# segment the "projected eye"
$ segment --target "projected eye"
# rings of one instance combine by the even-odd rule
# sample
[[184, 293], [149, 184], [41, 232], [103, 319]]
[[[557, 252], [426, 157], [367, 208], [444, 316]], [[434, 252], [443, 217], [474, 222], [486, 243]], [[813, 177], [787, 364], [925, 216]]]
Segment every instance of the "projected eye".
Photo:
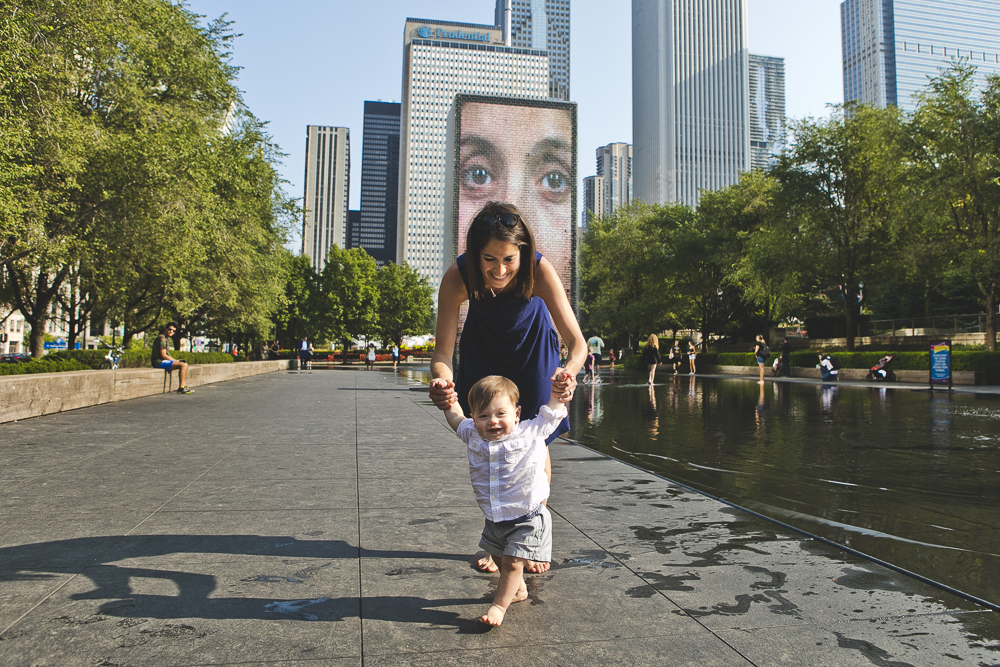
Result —
[[538, 191], [540, 196], [553, 203], [560, 203], [568, 198], [569, 194], [569, 182], [567, 174], [560, 168], [543, 170], [543, 175], [538, 182]]
[[473, 167], [465, 171], [465, 181], [470, 185], [477, 187], [487, 186], [493, 182], [493, 178], [489, 171], [481, 167]]

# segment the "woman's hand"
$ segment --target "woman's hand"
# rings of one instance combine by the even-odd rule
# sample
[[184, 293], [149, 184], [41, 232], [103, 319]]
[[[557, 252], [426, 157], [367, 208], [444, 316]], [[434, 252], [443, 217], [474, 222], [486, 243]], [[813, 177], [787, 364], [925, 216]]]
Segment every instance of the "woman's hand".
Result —
[[429, 385], [429, 396], [436, 407], [442, 410], [448, 410], [451, 405], [457, 402], [458, 398], [454, 382], [445, 380], [441, 378], [434, 378]]
[[565, 368], [557, 368], [550, 379], [553, 384], [553, 396], [557, 397], [560, 402], [567, 403], [572, 400], [573, 394], [577, 385], [576, 377], [568, 372]]

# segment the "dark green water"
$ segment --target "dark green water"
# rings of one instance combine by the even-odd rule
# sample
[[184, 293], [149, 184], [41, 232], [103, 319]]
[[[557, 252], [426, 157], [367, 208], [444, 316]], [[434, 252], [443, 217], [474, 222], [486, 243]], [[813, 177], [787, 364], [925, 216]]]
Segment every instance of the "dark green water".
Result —
[[877, 387], [823, 386], [777, 382], [760, 387], [752, 380], [664, 376], [650, 389], [641, 375], [617, 373], [598, 385], [581, 385], [570, 409], [573, 440], [614, 457], [1000, 605], [1000, 396], [955, 394]]

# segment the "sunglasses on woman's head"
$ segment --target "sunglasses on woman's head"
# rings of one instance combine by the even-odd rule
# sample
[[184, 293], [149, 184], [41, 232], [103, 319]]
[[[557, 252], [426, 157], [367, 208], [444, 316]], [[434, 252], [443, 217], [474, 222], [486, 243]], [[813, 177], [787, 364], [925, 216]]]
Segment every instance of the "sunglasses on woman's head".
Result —
[[500, 214], [485, 214], [476, 218], [476, 221], [482, 221], [489, 225], [492, 225], [499, 222], [509, 229], [515, 227], [519, 218], [516, 214], [510, 213], [502, 213]]

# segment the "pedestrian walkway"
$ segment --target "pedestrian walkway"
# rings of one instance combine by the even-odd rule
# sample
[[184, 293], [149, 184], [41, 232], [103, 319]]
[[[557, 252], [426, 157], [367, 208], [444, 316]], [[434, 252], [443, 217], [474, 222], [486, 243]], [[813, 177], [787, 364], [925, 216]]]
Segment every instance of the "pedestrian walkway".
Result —
[[0, 664], [9, 667], [84, 665], [511, 665], [815, 665], [830, 666], [996, 664], [1000, 640], [997, 614], [571, 443], [552, 444], [554, 543], [552, 571], [529, 577], [529, 601], [512, 606], [501, 628], [489, 629], [477, 620], [489, 605], [498, 576], [479, 573], [469, 563], [483, 523], [469, 484], [464, 448], [425, 396], [391, 371], [321, 370], [276, 373], [200, 387], [191, 396], [161, 395], [0, 425]]

